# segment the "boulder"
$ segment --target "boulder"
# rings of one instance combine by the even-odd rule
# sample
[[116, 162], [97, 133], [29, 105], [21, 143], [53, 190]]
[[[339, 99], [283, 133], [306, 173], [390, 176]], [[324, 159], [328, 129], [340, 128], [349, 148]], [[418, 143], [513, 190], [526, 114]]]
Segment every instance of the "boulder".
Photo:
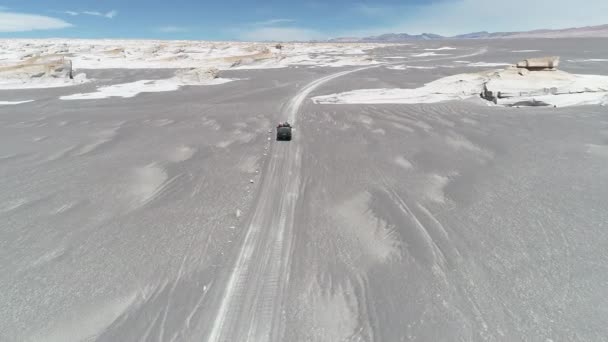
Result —
[[175, 73], [175, 77], [181, 81], [188, 84], [192, 84], [203, 83], [207, 81], [219, 78], [220, 74], [219, 70], [216, 68], [192, 68], [185, 70], [180, 70]]
[[24, 62], [18, 64], [0, 68], [0, 79], [20, 79], [24, 80], [36, 78], [73, 79], [72, 61], [61, 56], [60, 58], [55, 57], [44, 56], [40, 57], [34, 57], [29, 59]]
[[520, 68], [507, 68], [507, 69], [487, 74], [481, 93], [481, 97], [500, 105], [520, 105], [531, 106], [548, 105], [538, 99], [558, 99], [556, 96], [577, 94], [600, 94], [608, 92], [608, 77], [592, 75], [578, 75], [551, 69], [534, 70], [522, 72]]
[[114, 56], [120, 56], [124, 57], [125, 55], [125, 48], [119, 47], [120, 48], [116, 48], [104, 51], [105, 53], [106, 54]]
[[532, 71], [537, 70], [554, 70], [559, 66], [560, 57], [546, 57], [534, 58], [526, 59], [517, 63], [516, 66], [518, 68], [522, 68], [527, 69]]

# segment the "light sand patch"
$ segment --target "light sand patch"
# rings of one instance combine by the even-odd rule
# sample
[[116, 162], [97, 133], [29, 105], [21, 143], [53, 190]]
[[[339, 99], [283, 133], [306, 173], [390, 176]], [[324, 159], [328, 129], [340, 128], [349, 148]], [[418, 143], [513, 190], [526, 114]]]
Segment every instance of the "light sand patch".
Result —
[[408, 160], [402, 156], [397, 156], [395, 159], [395, 163], [401, 167], [407, 170], [411, 169], [413, 168], [413, 164]]
[[156, 80], [142, 80], [128, 83], [111, 85], [98, 88], [97, 91], [89, 93], [81, 93], [59, 97], [62, 100], [89, 100], [104, 99], [114, 97], [131, 98], [136, 96], [141, 93], [164, 92], [175, 91], [183, 86], [190, 85], [216, 85], [234, 81], [231, 79], [219, 78], [205, 81], [195, 82], [185, 82], [179, 79], [171, 78], [172, 79]]
[[0, 101], [0, 106], [15, 105], [27, 103], [35, 101], [33, 100], [25, 100], [23, 101]]
[[168, 178], [168, 176], [165, 169], [155, 163], [152, 163], [146, 166], [138, 168], [133, 171], [129, 193], [132, 203], [138, 206], [146, 203], [153, 199], [156, 195], [160, 193], [164, 186]]
[[91, 143], [83, 146], [75, 154], [75, 156], [81, 156], [85, 155], [94, 151], [103, 145], [113, 140], [117, 133], [118, 128], [114, 128], [112, 129], [108, 129], [100, 132], [96, 134], [97, 139]]
[[433, 48], [429, 48], [423, 49], [426, 51], [437, 51], [452, 50], [456, 50], [457, 48], [446, 46], [447, 47]]
[[425, 196], [427, 200], [441, 204], [445, 203], [446, 199], [444, 192], [444, 188], [448, 185], [449, 181], [450, 181], [448, 177], [443, 176], [436, 174], [431, 174], [427, 179], [425, 185]]
[[221, 129], [221, 126], [216, 120], [212, 119], [204, 119], [203, 124], [203, 125], [211, 128], [212, 129], [217, 131]]
[[197, 151], [197, 149], [189, 146], [183, 145], [176, 148], [172, 151], [168, 157], [169, 161], [177, 163], [178, 162], [183, 162], [188, 160], [192, 158], [192, 157]]
[[309, 285], [303, 290], [303, 294], [299, 297], [300, 305], [301, 319], [304, 329], [301, 330], [304, 334], [302, 338], [307, 341], [363, 341], [357, 334], [359, 324], [360, 306], [358, 303], [353, 286], [348, 282], [337, 285], [335, 291], [328, 291], [325, 286], [319, 285], [316, 277], [315, 279], [310, 281]]
[[511, 65], [511, 63], [497, 62], [474, 62], [476, 63], [471, 63], [466, 66], [473, 67], [498, 67]]
[[43, 265], [63, 256], [66, 252], [65, 248], [61, 247], [60, 247], [49, 251], [40, 256], [40, 257], [33, 262], [32, 261], [31, 267], [37, 267]]
[[230, 146], [230, 145], [234, 143], [234, 140], [226, 140], [218, 142], [215, 146], [219, 148], [226, 148]]
[[608, 62], [608, 59], [576, 59], [574, 60], [567, 60], [570, 62], [576, 63], [593, 62]]
[[425, 53], [413, 54], [412, 57], [424, 57], [441, 56], [448, 56], [451, 54], [440, 54], [433, 52], [427, 52]]
[[392, 123], [393, 126], [398, 129], [405, 131], [409, 133], [414, 133], [415, 131], [414, 129], [406, 125], [398, 123]]
[[454, 149], [458, 151], [467, 151], [475, 154], [480, 156], [480, 157], [488, 159], [492, 159], [495, 155], [490, 151], [488, 151], [476, 145], [472, 142], [463, 136], [455, 134], [454, 132], [449, 135], [445, 136], [445, 140], [448, 145]]
[[12, 153], [14, 154], [1, 155], [0, 157], [0, 161], [9, 160], [14, 158], [18, 156], [18, 154], [16, 154]]
[[66, 156], [76, 149], [78, 147], [76, 146], [69, 146], [69, 147], [62, 149], [48, 156], [47, 161], [54, 161], [62, 158]]
[[248, 143], [252, 141], [255, 137], [256, 135], [252, 133], [246, 132], [240, 132], [237, 136], [236, 142], [237, 141], [239, 141], [241, 143]]
[[476, 120], [468, 118], [462, 118], [461, 120], [462, 122], [470, 125], [475, 126], [479, 125], [479, 122]]
[[255, 155], [251, 155], [246, 157], [240, 162], [238, 166], [241, 171], [247, 173], [252, 173], [256, 171], [258, 167], [259, 157]]
[[431, 125], [423, 121], [417, 121], [413, 124], [418, 127], [428, 132], [429, 131], [430, 131], [434, 128]]
[[364, 115], [360, 115], [359, 117], [359, 121], [365, 125], [372, 125], [374, 121], [371, 117]]
[[340, 229], [340, 237], [348, 248], [345, 252], [348, 259], [343, 261], [357, 263], [356, 267], [363, 267], [375, 263], [381, 263], [386, 262], [392, 258], [399, 256], [399, 247], [400, 243], [395, 232], [395, 227], [389, 226], [381, 217], [376, 217], [368, 206], [371, 196], [368, 192], [363, 192], [339, 205], [334, 211], [336, 220]]
[[388, 69], [395, 70], [401, 70], [416, 69], [425, 70], [434, 69], [438, 67], [436, 66], [416, 66], [402, 65], [398, 65], [396, 66], [389, 66], [385, 67]]
[[71, 202], [73, 203], [68, 203], [61, 206], [55, 210], [53, 214], [55, 214], [55, 215], [64, 213], [70, 210], [76, 206], [77, 204], [77, 202]]
[[383, 103], [401, 103], [405, 104], [422, 103], [432, 103], [450, 100], [470, 98], [474, 94], [479, 95], [484, 80], [484, 76], [480, 74], [465, 74], [461, 75], [450, 76], [429, 83], [422, 87], [413, 89], [364, 89], [335, 94], [312, 97], [315, 103], [328, 104], [359, 103], [374, 104]]
[[587, 144], [587, 153], [598, 157], [608, 158], [608, 145]]
[[47, 328], [35, 333], [31, 336], [31, 340], [36, 341], [61, 342], [66, 341], [93, 341], [111, 324], [126, 311], [134, 302], [137, 297], [136, 293], [128, 296], [108, 300], [98, 303], [90, 303], [79, 308], [68, 308], [58, 315], [57, 319], [47, 326]]
[[162, 127], [170, 125], [175, 123], [175, 120], [169, 119], [157, 119], [152, 121], [153, 124], [158, 127]]
[[6, 213], [17, 209], [30, 202], [26, 199], [22, 198], [23, 199], [19, 199], [13, 200], [0, 204], [0, 213]]
[[463, 136], [453, 134], [445, 137], [445, 140], [448, 145], [457, 150], [465, 150], [473, 152], [481, 152], [482, 149]]

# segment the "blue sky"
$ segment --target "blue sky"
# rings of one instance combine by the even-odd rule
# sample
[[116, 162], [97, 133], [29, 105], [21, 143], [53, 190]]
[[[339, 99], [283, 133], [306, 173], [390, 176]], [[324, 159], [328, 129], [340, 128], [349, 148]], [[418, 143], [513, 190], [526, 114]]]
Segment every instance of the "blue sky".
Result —
[[547, 0], [514, 0], [499, 2], [480, 0], [389, 0], [365, 1], [337, 0], [261, 1], [227, 0], [212, 1], [180, 0], [0, 0], [0, 37], [41, 37], [190, 39], [213, 40], [297, 40], [320, 39], [343, 36], [362, 36], [393, 32], [404, 32], [414, 34], [428, 32], [449, 35], [479, 31], [509, 31], [608, 24], [608, 0], [585, 0], [583, 5], [579, 2], [568, 0], [551, 0], [552, 7], [547, 7]]

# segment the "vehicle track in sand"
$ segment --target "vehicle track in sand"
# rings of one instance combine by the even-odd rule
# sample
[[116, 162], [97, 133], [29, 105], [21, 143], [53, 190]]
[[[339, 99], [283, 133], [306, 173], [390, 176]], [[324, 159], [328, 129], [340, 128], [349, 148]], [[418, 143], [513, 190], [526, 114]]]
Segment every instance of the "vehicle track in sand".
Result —
[[[276, 143], [272, 146], [270, 158], [261, 185], [259, 197], [247, 226], [245, 236], [229, 275], [218, 305], [217, 314], [211, 326], [207, 341], [212, 342], [235, 341], [281, 341], [284, 331], [283, 305], [289, 278], [294, 220], [294, 213], [300, 189], [302, 152], [300, 140], [297, 133], [291, 143]], [[306, 85], [283, 107], [282, 117], [292, 123], [297, 123], [297, 115], [305, 100], [314, 90], [330, 81], [353, 73], [394, 63], [385, 63], [338, 72], [318, 79]], [[426, 59], [415, 62], [428, 62], [436, 59]], [[466, 56], [455, 56], [449, 58], [461, 58]], [[485, 53], [483, 49], [475, 54]]]

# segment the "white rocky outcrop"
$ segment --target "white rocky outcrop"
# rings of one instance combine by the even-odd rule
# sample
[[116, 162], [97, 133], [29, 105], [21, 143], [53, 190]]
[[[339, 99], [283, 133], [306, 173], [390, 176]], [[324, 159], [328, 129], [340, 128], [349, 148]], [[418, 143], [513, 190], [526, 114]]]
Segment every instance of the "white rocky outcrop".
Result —
[[27, 59], [35, 56], [55, 54], [69, 57], [76, 67], [83, 69], [97, 69], [172, 68], [179, 69], [195, 67], [200, 68], [216, 68], [223, 70], [232, 68], [245, 69], [265, 69], [304, 65], [309, 66], [324, 66], [367, 65], [370, 61], [352, 58], [356, 55], [364, 55], [367, 50], [388, 45], [376, 43], [280, 43], [220, 42], [188, 41], [131, 40], [97, 40], [75, 39], [69, 41], [50, 39], [0, 39], [0, 67], [22, 63]]
[[189, 69], [176, 71], [174, 76], [168, 79], [152, 80], [145, 80], [99, 87], [96, 91], [89, 93], [79, 93], [60, 97], [61, 100], [94, 100], [115, 97], [129, 98], [134, 97], [142, 93], [162, 92], [175, 91], [184, 86], [192, 86], [217, 85], [233, 81], [233, 79], [221, 78], [218, 69], [212, 68], [193, 68]]
[[[584, 99], [597, 98], [597, 103], [601, 104], [608, 100], [608, 76], [571, 74], [563, 71], [556, 70], [530, 71], [522, 72], [516, 68], [507, 68], [507, 69], [488, 74], [488, 79], [483, 85], [482, 97], [499, 105], [511, 106], [526, 105], [549, 105], [558, 106], [571, 105], [576, 98]], [[588, 104], [586, 100], [580, 104]]]
[[14, 89], [69, 86], [86, 82], [86, 75], [80, 74], [74, 76], [71, 60], [59, 55], [36, 56], [29, 57], [22, 62], [0, 67], [0, 89]]
[[216, 79], [220, 77], [220, 71], [216, 68], [192, 68], [185, 70], [178, 70], [175, 74], [175, 78], [185, 84], [199, 84], [208, 82], [208, 81]]
[[23, 79], [47, 77], [54, 78], [72, 78], [72, 66], [71, 61], [62, 57], [45, 56], [43, 57], [30, 57], [23, 62], [12, 65], [6, 66], [0, 68], [0, 77], [4, 79]]
[[312, 99], [316, 103], [332, 104], [351, 103], [430, 103], [479, 97], [497, 105], [508, 106], [550, 106], [558, 107], [567, 106], [597, 104], [604, 105], [608, 104], [608, 76], [594, 75], [578, 75], [556, 70], [560, 58], [552, 57], [530, 59], [502, 70], [495, 70], [449, 76], [429, 83], [421, 87], [412, 89], [364, 89], [323, 96], [318, 96]]
[[538, 58], [534, 58], [526, 59], [517, 63], [515, 66], [518, 68], [524, 68], [530, 70], [555, 70], [559, 66], [560, 58], [558, 57], [542, 57]]

